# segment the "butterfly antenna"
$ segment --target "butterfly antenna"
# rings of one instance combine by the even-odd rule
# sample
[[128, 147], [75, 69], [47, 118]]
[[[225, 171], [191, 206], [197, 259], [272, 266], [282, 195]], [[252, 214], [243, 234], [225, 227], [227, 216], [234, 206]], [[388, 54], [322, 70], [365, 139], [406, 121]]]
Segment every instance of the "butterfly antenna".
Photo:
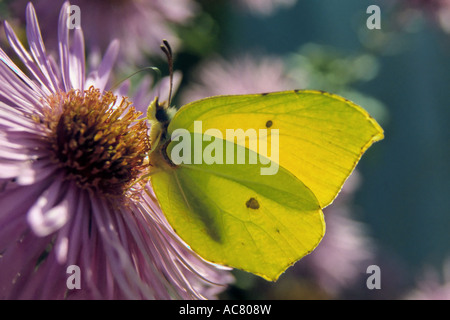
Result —
[[157, 76], [155, 80], [155, 83], [159, 81], [161, 78], [161, 71], [156, 67], [145, 67], [129, 75], [123, 79], [121, 80], [111, 87], [110, 91], [114, 91], [120, 85], [125, 81], [130, 78], [139, 73], [149, 69], [153, 70], [156, 74]]
[[163, 38], [162, 42], [161, 49], [167, 57], [169, 66], [169, 74], [170, 84], [169, 91], [168, 106], [172, 105], [171, 104], [172, 93], [173, 85], [173, 55], [172, 50], [167, 40]]

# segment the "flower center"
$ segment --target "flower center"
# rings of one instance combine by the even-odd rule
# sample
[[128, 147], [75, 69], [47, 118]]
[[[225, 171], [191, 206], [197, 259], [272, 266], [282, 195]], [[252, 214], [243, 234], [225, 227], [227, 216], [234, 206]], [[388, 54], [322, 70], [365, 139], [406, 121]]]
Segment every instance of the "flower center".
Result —
[[49, 98], [49, 106], [45, 112], [45, 123], [50, 132], [49, 136], [54, 161], [67, 172], [67, 178], [75, 180], [78, 186], [84, 189], [91, 189], [109, 196], [115, 196], [122, 195], [144, 171], [147, 166], [145, 159], [150, 148], [147, 133], [147, 127], [144, 121], [135, 122], [141, 113], [136, 111], [129, 101], [125, 98], [117, 104], [116, 97], [109, 91], [103, 94], [98, 90], [92, 87], [84, 92], [72, 91], [55, 94]]

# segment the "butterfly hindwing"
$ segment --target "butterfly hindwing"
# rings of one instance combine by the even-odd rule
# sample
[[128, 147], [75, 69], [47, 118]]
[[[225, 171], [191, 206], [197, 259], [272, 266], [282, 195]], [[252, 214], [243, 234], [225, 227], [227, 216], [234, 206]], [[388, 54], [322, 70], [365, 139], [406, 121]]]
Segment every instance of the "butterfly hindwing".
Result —
[[[177, 168], [159, 172], [152, 176], [152, 184], [162, 208], [169, 222], [175, 230], [193, 250], [206, 259], [215, 263], [234, 267], [257, 274], [269, 280], [275, 280], [290, 265], [314, 249], [324, 235], [324, 223], [322, 211], [314, 194], [300, 181], [287, 171], [281, 168], [276, 175], [260, 175], [260, 165], [248, 164], [180, 164]], [[242, 148], [222, 139], [225, 150], [227, 145]], [[170, 154], [173, 143], [166, 150]]]

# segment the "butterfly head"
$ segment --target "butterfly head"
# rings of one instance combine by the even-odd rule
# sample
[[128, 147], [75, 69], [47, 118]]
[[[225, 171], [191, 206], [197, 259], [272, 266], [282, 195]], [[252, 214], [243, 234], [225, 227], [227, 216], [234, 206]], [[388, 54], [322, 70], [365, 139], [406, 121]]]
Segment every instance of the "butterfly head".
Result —
[[175, 107], [170, 107], [167, 101], [161, 103], [158, 97], [154, 97], [156, 98], [152, 101], [147, 110], [147, 119], [150, 125], [150, 131], [149, 135], [151, 146], [151, 152], [155, 150], [160, 144], [165, 143], [168, 138], [167, 130], [168, 126], [176, 111]]

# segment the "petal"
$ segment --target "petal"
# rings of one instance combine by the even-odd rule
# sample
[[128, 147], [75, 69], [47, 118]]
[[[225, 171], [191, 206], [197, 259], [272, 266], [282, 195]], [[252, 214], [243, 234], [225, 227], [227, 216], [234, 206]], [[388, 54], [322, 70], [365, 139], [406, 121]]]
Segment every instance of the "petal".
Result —
[[[71, 184], [66, 193], [67, 195], [66, 199], [68, 208], [70, 212], [71, 221], [67, 223], [59, 230], [57, 238], [55, 242], [55, 253], [56, 259], [59, 264], [63, 264], [67, 262], [69, 247], [69, 243], [74, 240], [77, 245], [80, 243], [77, 240], [70, 237], [70, 233], [74, 227], [73, 222], [75, 214], [78, 210], [78, 206], [84, 209], [82, 199], [80, 203], [79, 188], [76, 187], [75, 184]], [[72, 245], [72, 250], [78, 251]], [[84, 214], [84, 212], [81, 213]]]
[[[42, 95], [38, 94], [42, 91], [34, 92], [28, 87], [21, 80], [17, 75], [18, 68], [13, 64], [5, 65], [0, 63], [0, 100], [12, 108], [27, 112], [28, 113], [39, 111], [41, 103], [40, 102]], [[2, 58], [2, 62], [6, 62]]]
[[151, 77], [149, 76], [145, 76], [140, 83], [136, 91], [132, 100], [136, 110], [140, 111], [146, 114], [147, 110], [148, 107], [152, 100], [151, 87], [153, 81]]
[[70, 81], [69, 58], [69, 31], [67, 26], [68, 16], [68, 9], [69, 3], [65, 2], [62, 7], [60, 11], [58, 26], [58, 45], [60, 58], [62, 77], [63, 86], [65, 91], [69, 91], [71, 87]]
[[[127, 80], [123, 81], [115, 91], [114, 89], [114, 93], [117, 97], [118, 95], [118, 101], [121, 101], [121, 99], [128, 96], [129, 91], [131, 83], [128, 78]], [[134, 104], [135, 104], [134, 100], [133, 103]]]
[[70, 76], [72, 88], [80, 90], [83, 90], [84, 86], [85, 78], [85, 57], [84, 38], [83, 33], [81, 29], [75, 29], [73, 46], [69, 57], [70, 59]]
[[27, 170], [27, 163], [23, 161], [17, 161], [5, 159], [0, 159], [0, 179], [13, 179], [19, 176], [21, 173], [25, 172], [25, 174], [30, 174]]
[[29, 209], [39, 197], [48, 185], [48, 181], [44, 181], [30, 186], [18, 187], [17, 186], [5, 191], [0, 192], [0, 218], [0, 252], [2, 252], [7, 245], [19, 239], [24, 230], [29, 227], [26, 221], [26, 214]]
[[44, 180], [51, 176], [55, 175], [55, 168], [54, 164], [49, 161], [33, 161], [30, 166], [28, 161], [22, 168], [21, 172], [17, 176], [17, 183], [20, 185], [28, 185], [36, 183], [36, 182]]
[[0, 126], [3, 130], [18, 131], [36, 132], [36, 124], [30, 118], [26, 118], [23, 111], [20, 111], [7, 105], [0, 101]]
[[92, 84], [96, 88], [103, 92], [109, 79], [109, 77], [116, 59], [119, 52], [120, 45], [118, 40], [113, 40], [109, 46], [96, 72], [93, 72], [90, 77], [86, 82], [85, 89], [88, 89]]
[[[19, 128], [10, 128], [6, 127], [3, 132], [0, 130], [0, 150], [4, 150], [13, 152], [19, 154], [24, 154], [28, 155], [28, 160], [32, 160], [34, 161], [38, 159], [42, 160], [49, 157], [50, 155], [48, 151], [48, 141], [43, 140], [42, 137], [34, 132], [29, 131]], [[0, 120], [0, 128], [1, 126], [1, 119]]]
[[67, 255], [67, 264], [77, 264], [79, 254], [83, 251], [83, 238], [89, 239], [89, 235], [88, 233], [91, 215], [90, 214], [90, 208], [88, 200], [87, 192], [81, 190], [75, 186], [71, 186], [68, 192], [75, 193], [74, 199], [76, 199], [76, 203], [73, 208], [73, 217], [70, 224], [69, 242], [69, 246]]
[[31, 228], [37, 236], [42, 237], [46, 236], [60, 229], [69, 219], [69, 204], [67, 198], [64, 198], [61, 202], [57, 203], [58, 198], [59, 198], [62, 186], [60, 182], [61, 179], [56, 178], [52, 185], [48, 188], [30, 209], [28, 212], [27, 217], [28, 222]]
[[[0, 281], [0, 298], [15, 300], [28, 295], [28, 299], [32, 299], [40, 296], [40, 291], [45, 283], [45, 279], [35, 277], [36, 268], [36, 264], [39, 259], [51, 242], [50, 238], [37, 238], [32, 234], [28, 233], [24, 233], [22, 237], [9, 239], [10, 245], [4, 252], [0, 261], [0, 268], [1, 272]], [[38, 280], [41, 286], [29, 291], [29, 283]]]
[[[4, 24], [6, 36], [10, 45], [14, 50], [24, 64], [33, 75], [41, 84], [46, 95], [48, 95], [52, 92], [50, 88], [50, 84], [48, 80], [40, 70], [29, 54], [25, 49], [12, 29], [6, 21]], [[43, 91], [23, 73], [10, 59], [3, 50], [0, 49], [0, 59], [30, 87], [33, 91], [37, 92], [41, 92]]]
[[[139, 278], [133, 265], [130, 253], [125, 249], [118, 233], [118, 222], [113, 220], [114, 213], [119, 213], [110, 210], [105, 202], [91, 196], [91, 200], [93, 211], [93, 221], [95, 221], [101, 242], [103, 246], [102, 247], [108, 263], [114, 276], [114, 280], [117, 281], [118, 285], [125, 295], [133, 299], [139, 298], [139, 292], [135, 291], [137, 285], [140, 290], [151, 290], [151, 288], [146, 288]], [[146, 294], [152, 294], [150, 292]]]
[[51, 67], [48, 61], [44, 44], [42, 38], [35, 10], [32, 4], [28, 3], [26, 10], [26, 19], [27, 23], [26, 28], [27, 37], [31, 52], [40, 69], [44, 75], [49, 81], [50, 88], [52, 92], [56, 92], [60, 89], [59, 82], [56, 76], [53, 72]]

